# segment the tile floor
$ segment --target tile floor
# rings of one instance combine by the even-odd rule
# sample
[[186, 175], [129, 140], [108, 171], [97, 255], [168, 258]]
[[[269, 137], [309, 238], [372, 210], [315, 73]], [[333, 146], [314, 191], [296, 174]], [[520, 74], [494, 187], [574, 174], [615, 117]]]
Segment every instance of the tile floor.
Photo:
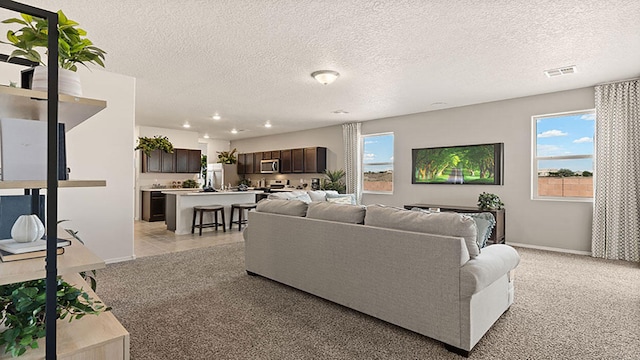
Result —
[[203, 235], [199, 236], [197, 230], [195, 234], [179, 235], [175, 235], [172, 231], [168, 231], [163, 221], [154, 222], [134, 221], [134, 251], [136, 258], [163, 254], [201, 248], [216, 245], [243, 241], [242, 232], [237, 230], [237, 225], [231, 230], [223, 232], [221, 228], [216, 232], [213, 228], [203, 229]]

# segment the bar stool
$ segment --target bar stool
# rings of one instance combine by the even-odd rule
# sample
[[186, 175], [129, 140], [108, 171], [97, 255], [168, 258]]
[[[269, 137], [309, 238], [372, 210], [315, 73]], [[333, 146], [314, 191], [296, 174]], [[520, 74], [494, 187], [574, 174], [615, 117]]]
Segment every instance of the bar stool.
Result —
[[[229, 229], [231, 230], [234, 223], [238, 223], [238, 229], [240, 232], [242, 224], [247, 224], [247, 219], [244, 218], [244, 210], [249, 211], [256, 208], [257, 204], [255, 203], [237, 203], [231, 205], [231, 209]], [[238, 209], [238, 220], [236, 221], [233, 220], [234, 210]]]
[[[226, 231], [225, 216], [224, 211], [224, 207], [221, 205], [209, 205], [207, 206], [195, 206], [193, 212], [193, 219], [191, 233], [194, 234], [195, 227], [199, 227], [199, 235], [202, 236], [202, 229], [206, 227], [215, 227], [216, 232], [218, 230], [218, 226], [221, 225], [225, 233]], [[214, 218], [214, 223], [209, 223], [203, 224], [203, 214], [206, 212], [213, 212]], [[222, 223], [218, 223], [218, 215], [219, 211], [222, 215]], [[199, 211], [199, 223], [200, 224], [196, 225], [196, 218]]]

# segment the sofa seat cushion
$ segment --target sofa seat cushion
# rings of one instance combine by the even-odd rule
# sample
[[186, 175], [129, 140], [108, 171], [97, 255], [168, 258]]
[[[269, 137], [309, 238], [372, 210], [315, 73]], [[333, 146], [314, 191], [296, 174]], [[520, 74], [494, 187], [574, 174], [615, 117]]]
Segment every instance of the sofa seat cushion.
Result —
[[270, 213], [293, 216], [304, 217], [306, 214], [308, 205], [305, 202], [297, 200], [269, 199], [263, 199], [257, 203], [256, 211]]
[[474, 258], [479, 255], [480, 250], [476, 242], [477, 232], [475, 221], [470, 217], [451, 212], [431, 213], [418, 211], [414, 211], [380, 205], [368, 205], [365, 217], [365, 225], [409, 231], [459, 237], [464, 238], [470, 257]]
[[460, 268], [460, 285], [461, 296], [468, 297], [482, 290], [515, 268], [519, 264], [520, 258], [516, 250], [510, 246], [502, 244], [496, 244], [484, 248], [481, 254], [475, 258], [470, 260]]
[[347, 223], [360, 224], [364, 224], [365, 212], [366, 207], [358, 205], [339, 204], [328, 202], [312, 202], [308, 207], [307, 216], [309, 218]]

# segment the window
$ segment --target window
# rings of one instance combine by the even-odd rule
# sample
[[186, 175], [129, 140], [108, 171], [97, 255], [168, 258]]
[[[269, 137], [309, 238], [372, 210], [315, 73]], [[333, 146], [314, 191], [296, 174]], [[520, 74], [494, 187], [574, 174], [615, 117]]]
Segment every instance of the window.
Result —
[[532, 199], [545, 199], [584, 200], [593, 198], [593, 191], [595, 114], [594, 110], [535, 116], [532, 117], [533, 137], [533, 154]]
[[363, 192], [376, 193], [393, 193], [394, 137], [394, 133], [382, 133], [362, 136], [363, 150], [362, 168], [363, 170]]

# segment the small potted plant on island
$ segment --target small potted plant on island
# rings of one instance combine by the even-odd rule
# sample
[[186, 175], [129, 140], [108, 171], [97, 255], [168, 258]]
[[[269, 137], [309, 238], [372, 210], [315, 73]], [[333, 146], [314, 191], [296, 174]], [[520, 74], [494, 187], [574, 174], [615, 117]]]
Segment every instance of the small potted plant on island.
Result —
[[498, 210], [503, 208], [504, 204], [501, 200], [498, 195], [490, 193], [482, 192], [478, 198], [478, 207], [483, 210]]

